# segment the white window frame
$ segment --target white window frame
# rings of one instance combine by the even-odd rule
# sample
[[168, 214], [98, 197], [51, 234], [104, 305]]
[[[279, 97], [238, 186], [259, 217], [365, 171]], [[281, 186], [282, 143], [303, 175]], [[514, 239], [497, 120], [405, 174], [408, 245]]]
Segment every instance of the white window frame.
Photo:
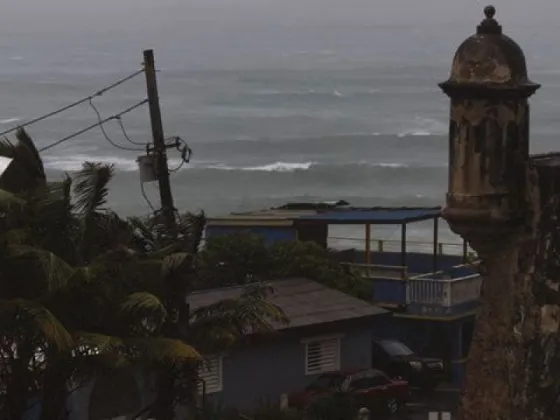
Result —
[[[204, 381], [206, 394], [211, 394], [223, 391], [223, 355], [208, 355], [204, 356], [198, 369], [198, 375], [200, 379]], [[199, 383], [199, 393], [202, 393], [202, 383]], [[213, 376], [217, 376], [214, 381], [210, 381], [210, 387], [209, 385], [209, 381]], [[218, 364], [215, 370], [214, 368], [214, 364]], [[209, 371], [208, 364], [212, 367]]]
[[[314, 337], [302, 340], [302, 343], [305, 344], [305, 375], [314, 375], [341, 370], [340, 369], [341, 349], [341, 342], [342, 334], [336, 334], [338, 335], [333, 335]], [[335, 345], [334, 352], [335, 359], [333, 363], [326, 364], [325, 366], [321, 366], [317, 369], [310, 369], [309, 363], [310, 361], [309, 353], [310, 349], [310, 345], [317, 345], [315, 344], [323, 345], [322, 344]]]

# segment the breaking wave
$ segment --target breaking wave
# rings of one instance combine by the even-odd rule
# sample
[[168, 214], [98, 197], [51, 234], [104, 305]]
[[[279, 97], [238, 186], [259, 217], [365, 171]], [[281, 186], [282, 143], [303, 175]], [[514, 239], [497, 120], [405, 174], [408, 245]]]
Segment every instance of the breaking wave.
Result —
[[[324, 170], [347, 170], [353, 167], [389, 169], [403, 169], [411, 167], [430, 167], [425, 165], [412, 165], [401, 162], [370, 162], [362, 161], [358, 162], [328, 163], [315, 162], [311, 161], [305, 162], [285, 162], [280, 161], [271, 163], [256, 165], [234, 165], [222, 163], [212, 163], [196, 162], [184, 166], [184, 170], [197, 171], [228, 171], [278, 173], [283, 173], [304, 172], [316, 169]], [[50, 169], [70, 172], [79, 170], [85, 161], [96, 162], [100, 162], [114, 165], [117, 170], [128, 172], [138, 171], [138, 166], [135, 160], [111, 156], [96, 156], [82, 155], [81, 154], [69, 156], [49, 156], [44, 158], [44, 164], [46, 168]], [[181, 163], [171, 158], [169, 162], [171, 168]]]
[[0, 119], [0, 124], [4, 125], [11, 124], [15, 123], [20, 121], [22, 119], [15, 117], [11, 117], [13, 118], [8, 118]]

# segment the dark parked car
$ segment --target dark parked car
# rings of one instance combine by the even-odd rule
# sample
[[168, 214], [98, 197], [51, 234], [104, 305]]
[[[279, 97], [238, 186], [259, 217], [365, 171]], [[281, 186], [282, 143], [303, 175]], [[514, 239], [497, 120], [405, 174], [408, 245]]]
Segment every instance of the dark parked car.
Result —
[[410, 395], [410, 390], [407, 382], [403, 380], [392, 379], [379, 370], [371, 369], [351, 372], [339, 372], [322, 374], [302, 391], [289, 395], [289, 405], [296, 408], [305, 409], [315, 402], [325, 397], [344, 398], [353, 402], [355, 407], [366, 407], [375, 415], [393, 414], [398, 412], [408, 400]]
[[391, 377], [398, 377], [407, 380], [411, 386], [420, 387], [427, 389], [433, 389], [443, 381], [445, 374], [444, 365], [442, 359], [422, 357], [416, 354], [406, 345], [398, 340], [386, 339], [375, 339], [372, 344], [372, 367], [384, 371]]

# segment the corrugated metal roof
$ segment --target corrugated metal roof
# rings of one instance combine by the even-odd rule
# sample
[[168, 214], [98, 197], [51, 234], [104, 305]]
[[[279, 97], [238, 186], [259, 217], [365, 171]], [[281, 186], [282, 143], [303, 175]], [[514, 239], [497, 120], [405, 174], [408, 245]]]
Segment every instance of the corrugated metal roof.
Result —
[[330, 211], [314, 214], [316, 215], [306, 215], [295, 217], [294, 221], [313, 221], [331, 224], [400, 224], [423, 220], [433, 219], [440, 216], [441, 212], [441, 207], [423, 208], [380, 208], [354, 208], [346, 210]]
[[[274, 292], [269, 299], [283, 310], [290, 321], [289, 325], [274, 324], [276, 330], [315, 325], [344, 320], [348, 320], [389, 313], [388, 311], [334, 289], [329, 288], [309, 279], [298, 278], [265, 282], [271, 286]], [[194, 292], [187, 298], [192, 310], [216, 303], [221, 300], [240, 297], [244, 290], [243, 286], [233, 287]]]

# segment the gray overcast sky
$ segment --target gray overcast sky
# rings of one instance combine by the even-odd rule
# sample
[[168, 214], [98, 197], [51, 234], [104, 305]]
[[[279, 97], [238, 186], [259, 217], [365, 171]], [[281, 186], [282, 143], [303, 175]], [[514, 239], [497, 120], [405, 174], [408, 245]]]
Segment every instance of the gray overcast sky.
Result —
[[[339, 63], [350, 63], [350, 57], [367, 57], [378, 62], [386, 58], [415, 63], [430, 53], [430, 60], [449, 60], [459, 43], [473, 32], [483, 17], [482, 9], [488, 2], [476, 0], [0, 0], [0, 52], [7, 51], [7, 56], [48, 56], [50, 60], [62, 62], [85, 52], [113, 52], [123, 64], [133, 59], [140, 49], [153, 48], [158, 51], [158, 62], [173, 63], [178, 67], [219, 67], [223, 65], [241, 66], [257, 64], [274, 68], [287, 62], [281, 56], [294, 54], [300, 51], [336, 51]], [[550, 69], [555, 68], [560, 59], [560, 52], [557, 48], [557, 34], [560, 29], [560, 0], [496, 0], [497, 16], [506, 33], [514, 38], [525, 50], [531, 69], [537, 64]]]
[[[247, 23], [270, 22], [322, 24], [337, 23], [372, 23], [433, 24], [439, 22], [450, 23], [464, 21], [472, 23], [480, 19], [482, 7], [487, 3], [476, 0], [0, 0], [3, 7], [0, 16], [0, 24], [21, 29], [24, 22], [33, 23], [37, 28], [59, 29], [65, 25], [90, 27], [96, 19], [123, 25], [138, 23], [148, 27], [150, 20], [158, 24], [173, 18], [187, 21], [240, 22]], [[493, 2], [498, 9], [499, 21], [534, 24], [557, 21], [560, 10], [560, 0], [497, 0]]]

